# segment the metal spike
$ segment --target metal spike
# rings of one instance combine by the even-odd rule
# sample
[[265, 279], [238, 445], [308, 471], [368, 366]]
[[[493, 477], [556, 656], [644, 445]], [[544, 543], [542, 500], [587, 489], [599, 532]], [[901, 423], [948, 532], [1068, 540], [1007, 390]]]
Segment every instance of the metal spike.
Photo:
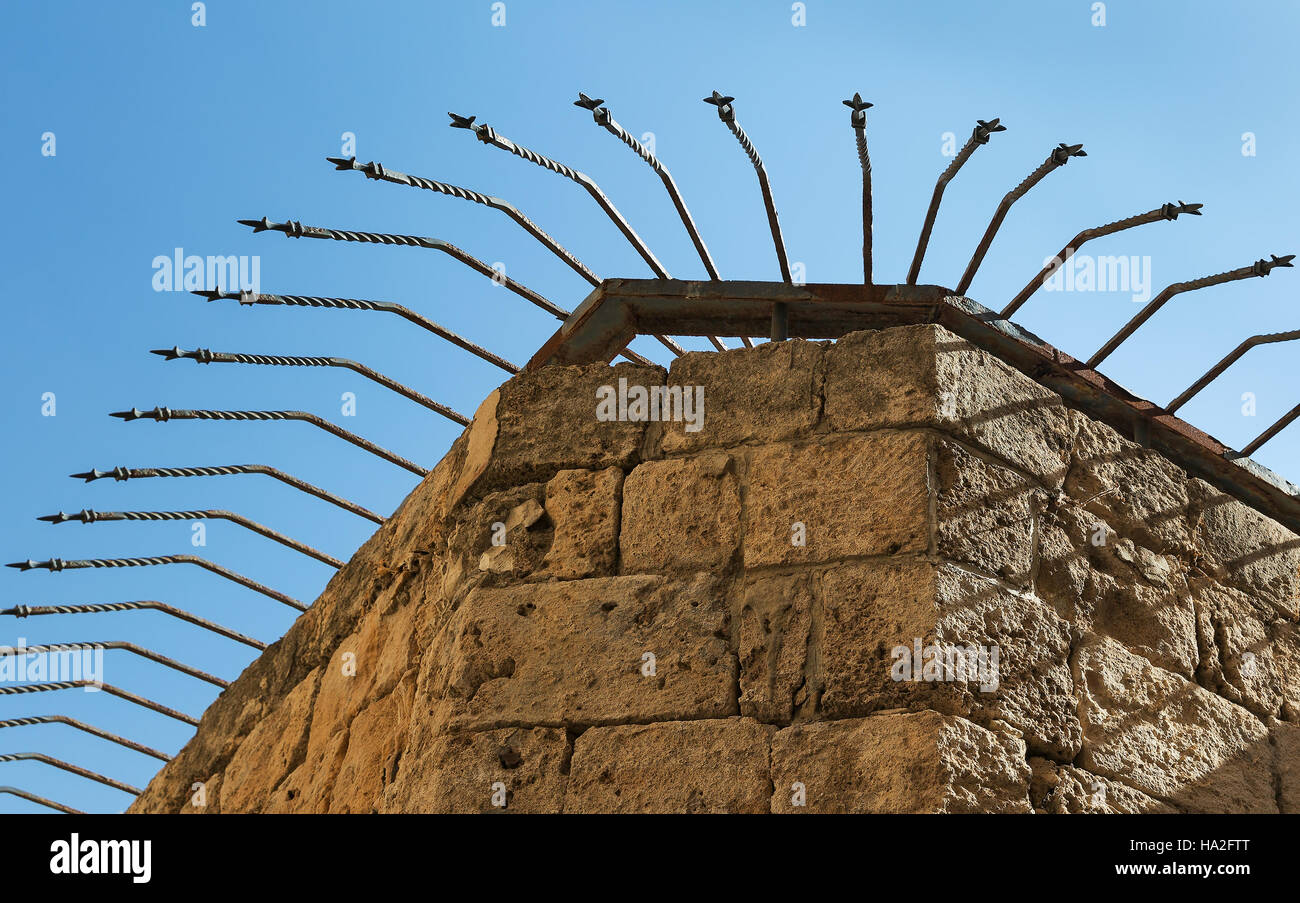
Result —
[[1243, 456], [1250, 457], [1264, 445], [1287, 427], [1300, 416], [1300, 406], [1298, 404], [1241, 450]]
[[[308, 296], [223, 292], [219, 290], [191, 292], [209, 300], [238, 300], [241, 306], [265, 305], [270, 306], [294, 306], [320, 308], [377, 311], [392, 313], [444, 339], [456, 334], [408, 308], [392, 302], [357, 299]], [[570, 313], [533, 293], [534, 298], [524, 294], [561, 321], [565, 321]], [[622, 353], [629, 359], [642, 364], [652, 364], [646, 358], [625, 349]], [[507, 288], [512, 284], [520, 288], [513, 280], [506, 279]]]
[[1166, 412], [1172, 414], [1207, 386], [1252, 348], [1260, 345], [1290, 341], [1300, 339], [1300, 330], [1256, 335], [1248, 338], [1212, 367], [1204, 375], [1168, 404], [1165, 408]]
[[1011, 206], [1045, 177], [1049, 173], [1066, 164], [1070, 158], [1086, 156], [1081, 145], [1068, 145], [1061, 143], [1052, 151], [1044, 162], [1003, 198], [973, 255], [964, 274], [955, 290], [957, 294], [962, 295], [967, 291], [981, 263]]
[[1175, 221], [1179, 215], [1186, 214], [1200, 216], [1203, 204], [1185, 204], [1179, 200], [1178, 204], [1167, 203], [1148, 212], [1080, 232], [1029, 282], [1001, 312], [1000, 316], [1005, 319], [1011, 317], [1045, 282], [1059, 268], [1087, 241], [1150, 223], [1162, 220]]
[[[370, 178], [427, 190], [475, 202], [503, 211], [593, 286], [600, 285], [601, 278], [512, 205], [500, 199], [457, 186], [388, 169], [377, 163], [359, 164], [353, 159], [327, 158], [337, 169], [355, 169]], [[298, 233], [286, 231], [292, 237], [311, 237], [377, 243], [414, 245], [444, 250], [478, 270], [471, 256], [445, 242], [430, 238], [379, 233], [341, 232], [334, 234], [310, 234], [307, 230], [315, 229], [290, 222], [283, 227], [297, 227]], [[678, 356], [684, 350], [666, 336], [653, 336]], [[487, 275], [517, 292], [512, 281], [488, 267]], [[335, 230], [316, 229], [317, 232], [329, 233]], [[277, 228], [275, 224], [268, 224], [264, 228]]]
[[9, 794], [66, 814], [79, 815], [86, 814], [81, 810], [76, 809], [38, 795], [30, 793], [14, 786], [0, 785], [0, 794]]
[[163, 422], [174, 420], [252, 421], [297, 421], [309, 423], [358, 447], [422, 477], [428, 474], [427, 470], [316, 415], [301, 411], [251, 411], [172, 409], [160, 406], [146, 412], [133, 408], [127, 411], [113, 412], [109, 415], [128, 421], [147, 419]]
[[[667, 168], [639, 141], [614, 120], [609, 110], [602, 106], [603, 100], [591, 98], [579, 91], [579, 99], [574, 105], [592, 112], [595, 123], [617, 138], [638, 155], [660, 178], [705, 267], [710, 279], [716, 281], [721, 278], [709, 251], [702, 238], [673, 178]], [[709, 340], [720, 350], [725, 350], [719, 341], [710, 335]], [[752, 348], [753, 344], [748, 337], [740, 337], [745, 347]]]
[[130, 794], [135, 797], [142, 793], [142, 789], [133, 786], [90, 770], [41, 753], [29, 752], [0, 754], [0, 763], [8, 763], [20, 761], [38, 761]]
[[355, 372], [438, 413], [462, 426], [468, 426], [470, 422], [468, 418], [452, 409], [353, 360], [344, 358], [315, 356], [311, 357], [222, 352], [215, 352], [202, 347], [189, 352], [175, 345], [172, 349], [154, 349], [151, 353], [162, 356], [167, 360], [190, 359], [202, 364], [219, 363], [235, 363], [239, 364], [312, 367], [319, 366], [342, 368]]
[[0, 684], [0, 695], [23, 695], [31, 693], [92, 687], [100, 691], [183, 722], [194, 727], [198, 726], [198, 719], [110, 684], [94, 680], [82, 679], [69, 681], [50, 682], [39, 684]]
[[[577, 183], [593, 198], [655, 274], [657, 278], [666, 279], [672, 278], [661, 263], [612, 202], [590, 176], [510, 140], [485, 123], [469, 126], [481, 143], [499, 148]], [[451, 127], [462, 127], [463, 118], [449, 113], [452, 118]]]
[[386, 520], [370, 510], [274, 468], [264, 465], [227, 465], [180, 468], [133, 468], [119, 467], [104, 471], [93, 469], [86, 472], [70, 474], [72, 478], [82, 479], [87, 483], [112, 476], [117, 482], [135, 478], [168, 477], [188, 477], [257, 474], [269, 476], [295, 489], [311, 495], [378, 524], [383, 524]]
[[167, 762], [172, 758], [160, 751], [72, 718], [60, 715], [28, 716], [0, 721], [0, 729], [6, 728], [47, 724], [63, 724], [122, 746]]
[[1292, 255], [1282, 258], [1271, 255], [1272, 261], [1258, 260], [1252, 265], [1186, 282], [1172, 284], [1157, 295], [1095, 354], [1086, 363], [1093, 370], [1138, 328], [1175, 295], [1254, 276], [1264, 277], [1276, 266], [1290, 266]]
[[978, 147], [987, 144], [992, 133], [1005, 131], [1006, 127], [999, 124], [1000, 118], [995, 118], [989, 121], [978, 120], [970, 138], [941, 174], [937, 182], [930, 202], [907, 278], [907, 284], [916, 285], [922, 263], [945, 188]]
[[279, 533], [259, 523], [231, 511], [216, 509], [181, 511], [96, 511], [92, 509], [85, 509], [75, 514], [67, 514], [61, 511], [57, 514], [38, 517], [39, 520], [57, 524], [72, 521], [78, 521], [85, 524], [107, 521], [171, 521], [216, 519], [227, 520], [294, 550], [336, 568], [342, 568], [344, 562], [303, 543]]
[[856, 93], [851, 99], [845, 100], [841, 103], [851, 108], [851, 126], [855, 132], [857, 150], [862, 176], [863, 260], [864, 284], [872, 285], [873, 273], [872, 251], [873, 241], [873, 227], [871, 167], [865, 129], [867, 120], [865, 111], [874, 105], [862, 100], [860, 94]]
[[[732, 97], [721, 95], [716, 90], [703, 101], [716, 107], [720, 119], [734, 135], [749, 158], [757, 174], [783, 282], [793, 284], [784, 243], [765, 166], [749, 138], [736, 121]], [[778, 302], [773, 304], [772, 329], [772, 341], [784, 341], [788, 336], [788, 309], [786, 303]]]
[[66, 560], [54, 558], [43, 561], [27, 560], [6, 565], [24, 571], [36, 569], [44, 569], [56, 572], [75, 569], [150, 566], [173, 564], [193, 564], [287, 605], [299, 611], [307, 611], [307, 606], [295, 599], [205, 559], [187, 553], [161, 556], [103, 559], [84, 559]]
[[172, 605], [152, 600], [141, 600], [128, 602], [33, 606], [19, 605], [0, 611], [0, 616], [13, 616], [21, 619], [31, 616], [109, 613], [139, 610], [152, 610], [161, 612], [261, 651], [267, 649], [267, 644], [205, 619]]
[[202, 680], [224, 689], [229, 686], [229, 682], [201, 670], [192, 667], [133, 643], [122, 641], [101, 641], [48, 644], [14, 647], [0, 645], [0, 657], [54, 653], [65, 651], [104, 650], [117, 650], [126, 651], [189, 676]]
[[[363, 173], [367, 178], [426, 190], [466, 200], [502, 211], [580, 276], [594, 286], [600, 284], [600, 277], [514, 206], [505, 200], [462, 187], [390, 169], [374, 161], [364, 164], [357, 163], [355, 157], [349, 158], [326, 157], [339, 171], [355, 170]], [[274, 228], [271, 224], [261, 228]]]

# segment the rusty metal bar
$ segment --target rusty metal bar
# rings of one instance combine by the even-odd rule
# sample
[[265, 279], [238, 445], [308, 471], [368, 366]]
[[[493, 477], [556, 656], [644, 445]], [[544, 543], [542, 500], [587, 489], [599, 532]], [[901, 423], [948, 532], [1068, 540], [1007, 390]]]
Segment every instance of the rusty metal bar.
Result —
[[[395, 314], [414, 324], [443, 338], [456, 334], [408, 308], [392, 302], [358, 299], [311, 296], [284, 295], [244, 292], [225, 292], [217, 289], [191, 292], [209, 300], [237, 300], [243, 306], [261, 305], [270, 306], [291, 306], [330, 309], [344, 309], [386, 312]], [[568, 318], [569, 312], [546, 301], [546, 310], [562, 321]], [[652, 364], [647, 359], [633, 352], [624, 350], [623, 354], [637, 363]]]
[[297, 421], [309, 423], [379, 457], [422, 477], [428, 474], [427, 470], [389, 451], [314, 414], [301, 411], [264, 411], [173, 409], [160, 406], [146, 412], [133, 408], [127, 411], [114, 412], [110, 415], [128, 422], [145, 419], [150, 419], [161, 423], [173, 420], [251, 421]]
[[1256, 335], [1248, 338], [1222, 359], [1187, 389], [1165, 406], [1165, 410], [1172, 414], [1224, 372], [1254, 346], [1290, 341], [1300, 339], [1300, 330]]
[[77, 642], [15, 647], [0, 645], [0, 657], [19, 655], [54, 653], [68, 651], [118, 650], [126, 651], [189, 676], [208, 682], [224, 689], [229, 686], [229, 682], [196, 668], [192, 667], [133, 643], [122, 641], [103, 641], [101, 642]]
[[1012, 205], [1051, 172], [1067, 163], [1070, 158], [1087, 156], [1081, 145], [1068, 145], [1061, 143], [1049, 155], [1044, 162], [1003, 198], [973, 255], [956, 289], [957, 294], [964, 295], [971, 283], [981, 263], [1001, 225]]
[[[721, 280], [720, 275], [671, 174], [652, 152], [614, 120], [609, 110], [605, 107], [603, 99], [594, 99], [579, 91], [579, 98], [574, 105], [592, 112], [595, 123], [617, 138], [633, 151], [657, 174], [664, 185], [685, 228], [711, 280]], [[716, 337], [708, 336], [709, 340], [720, 350], [727, 350]], [[748, 336], [740, 336], [742, 343], [746, 348], [754, 347]]]
[[0, 785], [0, 794], [9, 794], [66, 814], [81, 815], [86, 813], [82, 811], [35, 794], [30, 793], [14, 786]]
[[71, 474], [73, 478], [83, 479], [87, 483], [112, 476], [117, 481], [139, 478], [164, 477], [190, 477], [253, 474], [267, 475], [291, 487], [325, 501], [378, 524], [383, 524], [385, 519], [370, 510], [274, 468], [264, 465], [227, 465], [178, 468], [128, 468], [119, 466], [105, 471], [94, 469], [86, 472]]
[[463, 426], [469, 426], [469, 419], [456, 411], [366, 366], [348, 358], [317, 356], [287, 356], [243, 353], [217, 352], [204, 348], [187, 351], [175, 346], [170, 349], [155, 349], [150, 352], [167, 360], [190, 359], [202, 364], [227, 363], [262, 365], [316, 367], [321, 366], [347, 369], [357, 373]]
[[1248, 457], [1254, 454], [1260, 448], [1288, 426], [1300, 416], [1300, 406], [1298, 404], [1241, 450], [1241, 454]]
[[0, 720], [0, 729], [13, 727], [30, 726], [45, 724], [63, 724], [122, 746], [164, 761], [170, 761], [171, 757], [160, 751], [72, 718], [60, 715], [29, 716], [5, 720]]
[[874, 105], [863, 100], [858, 92], [853, 97], [842, 102], [852, 110], [851, 125], [855, 133], [857, 152], [862, 173], [863, 261], [864, 284], [871, 284], [873, 277], [872, 251], [873, 243], [873, 220], [872, 203], [871, 166], [865, 130], [867, 120], [865, 111]]
[[97, 691], [101, 691], [195, 727], [199, 724], [198, 719], [107, 683], [85, 679], [37, 684], [10, 685], [0, 684], [0, 695], [24, 695], [29, 693], [81, 688], [93, 688]]
[[41, 753], [29, 752], [0, 754], [0, 763], [8, 763], [20, 761], [38, 761], [130, 794], [136, 796], [142, 793], [141, 789], [82, 767]]
[[142, 600], [114, 603], [99, 603], [37, 606], [19, 605], [0, 611], [0, 616], [10, 615], [20, 619], [32, 616], [77, 614], [112, 613], [124, 611], [145, 610], [159, 611], [260, 651], [267, 649], [267, 644], [205, 619], [172, 605], [152, 600]]
[[970, 138], [948, 166], [941, 174], [935, 187], [924, 222], [907, 278], [907, 285], [916, 285], [922, 263], [945, 188], [971, 156], [976, 148], [988, 143], [991, 133], [1005, 131], [1006, 127], [999, 124], [1000, 118], [995, 118], [989, 121], [978, 120]]
[[1291, 267], [1294, 255], [1279, 256], [1270, 254], [1271, 260], [1260, 259], [1252, 265], [1186, 282], [1176, 283], [1167, 287], [1154, 298], [1099, 350], [1086, 362], [1089, 368], [1094, 369], [1167, 302], [1178, 294], [1255, 276], [1266, 277], [1274, 267]]
[[[793, 282], [786, 251], [765, 166], [748, 136], [736, 121], [733, 103], [734, 97], [722, 95], [715, 90], [703, 101], [716, 107], [720, 119], [734, 135], [749, 158], [757, 174], [770, 229], [774, 243], [783, 282], [789, 284]], [[785, 341], [788, 337], [788, 309], [784, 303], [778, 302], [773, 305], [771, 341]]]
[[1150, 223], [1162, 220], [1175, 221], [1180, 214], [1200, 216], [1203, 205], [1198, 203], [1188, 204], [1180, 201], [1176, 204], [1167, 203], [1148, 212], [1080, 232], [1053, 258], [1038, 273], [1000, 313], [1003, 318], [1010, 318], [1045, 282], [1057, 270], [1087, 241]]
[[84, 509], [72, 515], [61, 511], [56, 514], [41, 516], [36, 519], [53, 524], [75, 521], [85, 524], [108, 521], [170, 521], [220, 519], [229, 521], [310, 557], [336, 568], [341, 568], [344, 562], [234, 512], [218, 509], [179, 511], [97, 511], [93, 509]]
[[203, 558], [187, 554], [161, 556], [103, 559], [86, 559], [66, 560], [54, 558], [43, 561], [27, 560], [6, 565], [21, 570], [45, 569], [55, 573], [65, 570], [92, 568], [110, 568], [165, 565], [170, 564], [193, 564], [289, 606], [299, 611], [307, 611], [307, 606], [295, 599]]

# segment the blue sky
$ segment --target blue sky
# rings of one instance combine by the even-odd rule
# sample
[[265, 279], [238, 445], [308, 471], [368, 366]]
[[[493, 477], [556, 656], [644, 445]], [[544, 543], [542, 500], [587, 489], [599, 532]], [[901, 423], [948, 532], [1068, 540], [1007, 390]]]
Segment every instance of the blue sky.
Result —
[[[185, 293], [153, 291], [151, 261], [160, 254], [259, 255], [263, 291], [395, 300], [522, 365], [557, 322], [439, 252], [255, 236], [234, 221], [253, 217], [445, 238], [569, 309], [590, 287], [498, 211], [334, 170], [325, 162], [353, 132], [357, 158], [508, 198], [602, 276], [650, 276], [643, 262], [578, 186], [447, 127], [446, 111], [477, 115], [508, 137], [592, 174], [675, 277], [700, 278], [704, 271], [655, 175], [572, 103], [579, 90], [600, 97], [633, 135], [651, 132], [725, 278], [779, 279], [754, 174], [703, 96], [715, 89], [735, 96], [738, 117], [767, 163], [791, 260], [804, 265], [808, 282], [860, 282], [859, 173], [844, 99], [859, 90], [867, 100], [875, 189], [876, 282], [903, 282], [942, 156], [944, 132], [964, 143], [976, 119], [1000, 116], [1008, 128], [972, 158], [946, 192], [920, 281], [954, 286], [998, 201], [1060, 142], [1083, 143], [1089, 155], [1052, 174], [1011, 211], [968, 294], [998, 309], [1076, 232], [1180, 199], [1205, 203], [1205, 216], [1149, 225], [1088, 245], [1085, 252], [1150, 257], [1152, 289], [1300, 249], [1294, 161], [1298, 158], [1296, 3], [1110, 1], [1098, 28], [1090, 0], [989, 3], [807, 3], [803, 27], [787, 2], [625, 4], [505, 0], [505, 27], [493, 26], [492, 3], [209, 2], [197, 28], [188, 2], [8, 3], [0, 47], [4, 62], [2, 284], [4, 487], [0, 509], [2, 560], [198, 554], [309, 602], [332, 570], [227, 522], [207, 521], [207, 547], [192, 548], [190, 523], [42, 525], [35, 517], [60, 510], [231, 509], [344, 559], [370, 534], [373, 524], [260, 476], [83, 484], [64, 475], [91, 468], [268, 463], [387, 515], [417, 478], [305, 424], [119, 423], [106, 414], [134, 406], [307, 409], [431, 468], [460, 428], [348, 371], [166, 363], [146, 351], [163, 347], [355, 358], [469, 415], [505, 374], [390, 315], [210, 304]], [[1102, 368], [1136, 393], [1165, 403], [1247, 335], [1299, 328], [1300, 269], [1177, 297]], [[0, 605], [158, 599], [270, 641], [292, 624], [293, 610], [193, 567], [175, 566], [111, 571], [0, 573]], [[129, 639], [233, 680], [253, 651], [157, 613], [125, 613], [0, 621], [0, 643]], [[1180, 413], [1237, 448], [1300, 400], [1290, 369], [1300, 346], [1258, 348]], [[1065, 351], [1085, 359], [1139, 309], [1128, 292], [1039, 292], [1016, 319]], [[0, 719], [59, 712], [174, 753], [190, 729], [105, 695], [66, 691], [0, 699]], [[0, 751], [43, 751], [144, 787], [158, 762], [60, 725], [0, 730]], [[107, 653], [106, 680], [198, 716], [216, 689], [120, 652]], [[89, 811], [121, 811], [126, 795], [37, 763], [0, 764], [0, 780]], [[1295, 480], [1300, 426], [1273, 440], [1257, 459]], [[36, 811], [24, 801], [0, 795], [0, 811]], [[356, 416], [341, 416], [342, 393], [356, 393]], [[636, 348], [662, 362], [662, 347], [640, 339]], [[55, 133], [55, 156], [42, 155], [44, 132]], [[1245, 392], [1256, 395], [1256, 415], [1242, 415]], [[55, 417], [41, 415], [46, 392], [56, 397]], [[1254, 134], [1255, 155], [1242, 155], [1244, 133]]]

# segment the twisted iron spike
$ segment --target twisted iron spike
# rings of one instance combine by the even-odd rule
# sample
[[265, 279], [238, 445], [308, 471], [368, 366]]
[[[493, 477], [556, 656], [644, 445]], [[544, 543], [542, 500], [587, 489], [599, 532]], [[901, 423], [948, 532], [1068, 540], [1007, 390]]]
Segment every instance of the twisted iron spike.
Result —
[[[208, 300], [237, 300], [243, 306], [261, 305], [274, 306], [294, 306], [320, 308], [361, 310], [393, 313], [414, 324], [443, 338], [451, 331], [405, 307], [392, 302], [356, 299], [309, 296], [221, 292], [216, 291], [195, 291], [191, 292]], [[569, 312], [546, 301], [553, 310], [554, 315], [562, 321], [568, 318]], [[651, 364], [648, 360], [626, 349], [622, 353], [631, 360], [643, 364]]]
[[1011, 206], [1049, 173], [1065, 164], [1072, 157], [1087, 156], [1081, 145], [1068, 145], [1061, 143], [1048, 155], [1047, 159], [1015, 188], [1006, 195], [1000, 203], [990, 223], [956, 289], [957, 294], [962, 295], [967, 291], [981, 263]]
[[787, 256], [765, 167], [761, 159], [748, 136], [736, 121], [733, 103], [735, 97], [725, 96], [714, 90], [711, 96], [702, 100], [716, 107], [720, 119], [734, 135], [749, 158], [757, 174], [777, 255], [783, 282], [792, 283]]
[[131, 468], [119, 467], [106, 471], [95, 469], [86, 472], [71, 474], [72, 478], [82, 479], [87, 483], [110, 476], [119, 482], [134, 478], [167, 477], [185, 477], [254, 474], [267, 475], [293, 488], [297, 489], [378, 524], [384, 524], [384, 518], [365, 508], [274, 468], [264, 465], [228, 465], [220, 466], [177, 468]]
[[987, 144], [992, 133], [1005, 131], [1007, 127], [1000, 125], [1000, 118], [995, 118], [989, 121], [978, 120], [970, 138], [941, 174], [937, 182], [930, 202], [907, 278], [907, 284], [916, 285], [922, 263], [945, 188], [973, 153], [977, 147]]
[[145, 708], [195, 727], [200, 723], [197, 719], [178, 711], [110, 684], [83, 679], [77, 680], [32, 684], [12, 685], [0, 684], [0, 695], [24, 695], [29, 693], [81, 688], [93, 688]]
[[1294, 254], [1282, 258], [1271, 254], [1272, 260], [1260, 259], [1252, 265], [1186, 282], [1175, 283], [1167, 287], [1154, 298], [1100, 349], [1087, 362], [1086, 366], [1093, 370], [1169, 300], [1179, 294], [1254, 276], [1264, 277], [1275, 267], [1290, 267]]
[[82, 767], [41, 753], [29, 752], [18, 753], [0, 754], [0, 763], [8, 763], [20, 761], [38, 761], [130, 794], [134, 796], [140, 795], [144, 790]]
[[175, 564], [193, 564], [289, 606], [301, 612], [307, 610], [307, 606], [299, 601], [230, 570], [200, 557], [187, 554], [176, 554], [163, 556], [105, 559], [88, 559], [66, 560], [54, 558], [43, 561], [27, 560], [6, 565], [21, 570], [45, 569], [54, 572], [73, 569], [130, 567]]
[[469, 419], [448, 407], [357, 362], [347, 358], [315, 356], [310, 357], [221, 352], [215, 352], [202, 347], [188, 352], [175, 346], [171, 349], [153, 349], [151, 353], [162, 356], [167, 360], [190, 359], [202, 364], [217, 363], [312, 367], [319, 366], [349, 369], [385, 387], [418, 403], [463, 426], [469, 426]]
[[171, 757], [160, 751], [72, 718], [60, 715], [49, 716], [29, 716], [5, 720], [0, 720], [0, 729], [12, 727], [31, 726], [43, 724], [64, 724], [122, 746], [164, 761], [170, 761]]
[[87, 814], [82, 811], [35, 794], [30, 793], [14, 786], [0, 785], [0, 794], [9, 794], [66, 814], [79, 815]]
[[1173, 400], [1165, 408], [1166, 412], [1172, 414], [1224, 372], [1252, 348], [1260, 345], [1290, 341], [1300, 339], [1300, 330], [1256, 335], [1248, 338], [1212, 367], [1199, 379]]
[[1179, 200], [1178, 204], [1167, 203], [1150, 211], [1123, 219], [1101, 226], [1082, 231], [1067, 243], [1060, 253], [1050, 260], [1001, 312], [1000, 316], [1005, 319], [1013, 315], [1045, 282], [1057, 270], [1087, 241], [1150, 223], [1162, 220], [1175, 221], [1180, 214], [1201, 216], [1202, 203], [1186, 204]]
[[577, 183], [591, 196], [651, 269], [659, 279], [668, 279], [672, 278], [661, 263], [613, 203], [590, 176], [519, 144], [506, 137], [487, 124], [465, 125], [465, 118], [449, 113], [452, 120], [450, 126], [454, 128], [467, 128], [472, 131], [481, 143], [499, 148]]
[[863, 100], [858, 92], [851, 98], [841, 102], [851, 108], [851, 126], [855, 132], [857, 151], [862, 174], [863, 234], [863, 250], [864, 284], [870, 285], [872, 281], [873, 212], [872, 207], [871, 165], [865, 131], [866, 123], [866, 111], [874, 105]]
[[[636, 153], [660, 178], [708, 273], [710, 280], [718, 281], [721, 277], [671, 174], [663, 164], [639, 141], [614, 120], [609, 110], [603, 106], [604, 100], [591, 98], [579, 91], [579, 99], [574, 105], [592, 112], [594, 121]], [[718, 337], [708, 336], [709, 341], [719, 350], [727, 349]], [[753, 344], [749, 337], [741, 336], [741, 341], [745, 348], [752, 348]]]
[[166, 521], [222, 519], [236, 524], [294, 550], [336, 568], [341, 568], [344, 562], [236, 513], [221, 509], [178, 511], [96, 511], [92, 509], [85, 509], [72, 515], [61, 511], [57, 514], [41, 516], [36, 519], [54, 524], [76, 521], [87, 524], [103, 521]]
[[1300, 416], [1300, 404], [1298, 404], [1241, 450], [1242, 455], [1250, 457], [1264, 445], [1287, 427]]
[[309, 423], [375, 455], [422, 477], [428, 474], [427, 470], [389, 451], [314, 414], [301, 411], [247, 411], [172, 409], [160, 406], [145, 412], [134, 408], [128, 411], [112, 412], [112, 416], [128, 421], [150, 419], [160, 422], [171, 420], [264, 421], [276, 421], [293, 420]]
[[54, 653], [68, 651], [103, 650], [119, 650], [128, 652], [192, 677], [202, 680], [224, 689], [229, 686], [229, 682], [196, 668], [192, 667], [133, 643], [122, 641], [105, 641], [103, 642], [82, 642], [47, 644], [16, 647], [0, 646], [0, 657], [19, 655]]
[[327, 157], [327, 161], [333, 164], [338, 171], [360, 171], [368, 178], [426, 190], [470, 201], [502, 211], [580, 276], [594, 286], [599, 285], [600, 277], [514, 206], [504, 200], [462, 187], [388, 169], [381, 164], [373, 161], [366, 164], [359, 164], [354, 157], [345, 158]]
[[126, 602], [36, 606], [20, 605], [7, 609], [0, 610], [0, 616], [14, 616], [21, 619], [29, 616], [110, 613], [137, 610], [155, 610], [195, 625], [227, 638], [261, 651], [267, 649], [267, 644], [205, 619], [172, 605], [152, 600], [139, 600]]

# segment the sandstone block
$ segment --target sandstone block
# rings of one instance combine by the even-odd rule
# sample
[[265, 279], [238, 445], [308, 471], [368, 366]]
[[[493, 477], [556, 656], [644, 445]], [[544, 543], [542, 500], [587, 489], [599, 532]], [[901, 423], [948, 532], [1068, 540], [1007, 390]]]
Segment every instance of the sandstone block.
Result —
[[[1030, 772], [1022, 742], [1006, 734], [994, 733], [963, 719], [931, 712], [885, 714], [859, 719], [799, 724], [779, 730], [772, 741], [772, 812], [861, 813], [943, 813], [978, 812], [1027, 813]], [[805, 806], [792, 804], [802, 789]]]
[[810, 693], [805, 681], [805, 673], [813, 599], [811, 577], [804, 572], [792, 575], [749, 575], [746, 580], [739, 625], [740, 710], [742, 714], [767, 722], [789, 723], [795, 711], [810, 703]]
[[712, 580], [701, 575], [687, 582], [642, 575], [473, 590], [452, 616], [442, 643], [425, 661], [430, 674], [422, 682], [452, 731], [479, 730], [518, 725], [596, 725], [635, 721], [724, 717], [736, 713], [735, 659], [728, 647], [728, 612], [723, 592]]
[[744, 564], [748, 568], [775, 565], [824, 562], [844, 557], [892, 554], [901, 551], [926, 551], [929, 543], [929, 512], [926, 437], [918, 433], [885, 432], [863, 436], [839, 436], [797, 444], [766, 446], [752, 451], [748, 465], [745, 512]]
[[769, 747], [775, 727], [741, 717], [715, 720], [684, 721], [591, 728], [576, 739], [565, 797], [566, 813], [605, 812], [628, 813], [756, 813], [768, 811], [770, 790], [768, 769]]
[[223, 773], [222, 811], [226, 813], [259, 812], [270, 802], [272, 792], [305, 755], [312, 706], [321, 680], [318, 672], [313, 672], [284, 698], [267, 717], [257, 723], [240, 745]]
[[1271, 773], [1272, 754], [1265, 726], [1247, 711], [1178, 676], [1158, 668], [1108, 638], [1088, 637], [1076, 652], [1075, 673], [1080, 695], [1080, 717], [1083, 727], [1083, 748], [1078, 764], [1093, 774], [1119, 781], [1184, 810], [1206, 812], [1276, 812]]
[[554, 526], [553, 540], [543, 563], [543, 573], [562, 579], [576, 579], [599, 576], [611, 576], [615, 573], [621, 513], [621, 495], [624, 479], [623, 472], [616, 467], [598, 471], [562, 470], [545, 485], [545, 512]]
[[1030, 757], [1029, 762], [1032, 772], [1030, 799], [1036, 812], [1048, 814], [1141, 814], [1146, 813], [1173, 814], [1179, 810], [1120, 783], [1094, 775], [1080, 769], [1038, 757]]
[[662, 423], [661, 452], [667, 455], [709, 448], [726, 448], [742, 444], [780, 441], [812, 432], [817, 423], [821, 407], [819, 367], [823, 348], [822, 344], [795, 339], [786, 342], [762, 344], [752, 350], [736, 349], [725, 353], [689, 352], [674, 359], [668, 377], [668, 385], [703, 386], [706, 405], [702, 430], [688, 431], [684, 422]]
[[1218, 580], [1248, 594], [1268, 601], [1287, 618], [1294, 620], [1300, 616], [1300, 538], [1274, 521], [1199, 480], [1193, 480], [1192, 487], [1199, 515], [1195, 529], [1195, 541], [1198, 564]]
[[695, 458], [680, 458], [642, 463], [628, 475], [624, 485], [620, 547], [623, 573], [667, 573], [696, 570], [724, 570], [730, 563], [740, 543], [740, 504], [738, 483], [730, 456], [723, 453], [709, 453]]

